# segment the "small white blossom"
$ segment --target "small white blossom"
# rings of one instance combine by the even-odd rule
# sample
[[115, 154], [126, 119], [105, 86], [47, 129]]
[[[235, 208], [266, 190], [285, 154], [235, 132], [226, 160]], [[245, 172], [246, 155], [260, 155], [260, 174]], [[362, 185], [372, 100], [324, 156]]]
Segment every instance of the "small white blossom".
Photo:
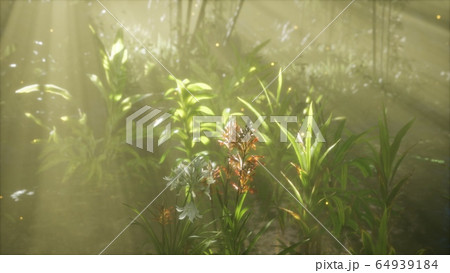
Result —
[[197, 197], [197, 193], [204, 193], [211, 200], [210, 191], [210, 185], [215, 182], [213, 175], [214, 175], [214, 168], [212, 162], [206, 162], [204, 158], [198, 158], [190, 163], [186, 161], [181, 162], [179, 165], [172, 170], [172, 176], [163, 178], [169, 183], [166, 185], [170, 186], [170, 190], [176, 190], [180, 193], [184, 194], [187, 199], [187, 204], [183, 207], [177, 207], [177, 211], [181, 213], [179, 217], [180, 221], [187, 216], [191, 222], [196, 218], [202, 218], [198, 210], [193, 201]]
[[177, 207], [176, 210], [181, 213], [179, 217], [180, 220], [183, 220], [187, 216], [189, 220], [189, 221], [194, 222], [192, 221], [196, 218], [202, 218], [197, 208], [193, 202], [189, 202], [183, 207]]

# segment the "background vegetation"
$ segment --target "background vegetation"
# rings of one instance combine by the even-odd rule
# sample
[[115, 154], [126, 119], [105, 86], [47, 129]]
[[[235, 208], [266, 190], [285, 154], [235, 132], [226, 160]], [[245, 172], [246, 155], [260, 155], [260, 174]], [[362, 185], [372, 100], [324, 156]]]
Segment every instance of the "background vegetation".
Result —
[[[436, 2], [428, 5], [403, 1], [358, 1], [294, 62], [289, 64], [308, 44], [345, 6], [345, 2], [291, 1], [258, 3], [251, 1], [139, 1], [126, 8], [118, 1], [105, 1], [103, 7], [94, 1], [32, 2], [2, 1], [1, 75], [1, 253], [99, 253], [137, 215], [137, 221], [104, 253], [171, 254], [383, 254], [449, 253], [448, 152], [448, 86], [450, 78], [448, 63], [448, 3]], [[125, 143], [125, 117], [146, 105], [171, 114], [172, 136], [152, 153]], [[214, 128], [214, 124], [202, 124], [199, 140], [194, 139], [193, 116], [220, 115], [225, 126], [218, 138], [206, 138], [203, 133]], [[296, 116], [298, 128], [290, 125], [286, 131], [268, 118], [261, 123], [261, 136], [240, 119], [244, 114], [253, 121], [264, 116]], [[44, 20], [24, 35], [25, 22], [15, 23], [21, 18], [32, 17], [37, 9]], [[322, 143], [313, 130], [314, 119], [326, 141]], [[306, 135], [296, 135], [301, 124], [305, 124]], [[287, 142], [279, 142], [281, 132], [287, 134]], [[110, 12], [117, 17], [125, 29], [116, 23]], [[427, 33], [416, 31], [420, 24]], [[166, 133], [161, 125], [157, 135]], [[157, 196], [145, 212], [140, 213]]]

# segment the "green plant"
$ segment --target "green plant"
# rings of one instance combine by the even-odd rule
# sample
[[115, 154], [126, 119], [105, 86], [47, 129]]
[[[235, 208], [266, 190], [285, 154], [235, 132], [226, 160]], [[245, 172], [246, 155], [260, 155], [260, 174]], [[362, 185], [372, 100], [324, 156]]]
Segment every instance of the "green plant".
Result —
[[[176, 88], [171, 88], [165, 92], [166, 99], [175, 101], [176, 105], [172, 110], [172, 119], [175, 123], [175, 127], [173, 131], [179, 144], [175, 148], [183, 153], [185, 157], [177, 159], [180, 160], [185, 159], [190, 160], [197, 155], [193, 149], [198, 141], [205, 145], [209, 143], [209, 139], [204, 136], [200, 136], [200, 139], [194, 139], [193, 135], [196, 128], [194, 125], [194, 116], [198, 116], [209, 115], [213, 116], [214, 112], [208, 106], [201, 104], [211, 100], [214, 96], [212, 93], [212, 88], [208, 85], [204, 83], [190, 83], [190, 81], [186, 79], [182, 81], [171, 77], [170, 78], [176, 82]], [[211, 130], [216, 125], [209, 123], [202, 123], [199, 128], [200, 132], [197, 132], [200, 134], [207, 129]], [[161, 158], [160, 162], [163, 162], [170, 149], [168, 149]]]
[[[219, 143], [227, 148], [227, 166], [216, 167], [214, 163], [206, 160], [204, 156], [198, 155], [192, 161], [186, 160], [179, 161], [173, 170], [171, 176], [165, 178], [168, 182], [167, 187], [176, 192], [176, 209], [179, 215], [173, 223], [174, 227], [170, 226], [166, 227], [168, 221], [160, 222], [160, 228], [154, 228], [148, 220], [141, 215], [142, 221], [141, 225], [145, 228], [155, 248], [158, 253], [172, 254], [177, 253], [174, 247], [182, 249], [189, 249], [188, 254], [193, 249], [197, 252], [219, 254], [248, 254], [253, 250], [257, 241], [268, 228], [272, 221], [267, 222], [256, 234], [249, 229], [249, 221], [251, 214], [246, 201], [248, 193], [254, 192], [252, 182], [256, 167], [260, 164], [260, 156], [251, 155], [251, 150], [255, 149], [257, 140], [251, 129], [242, 129], [235, 123], [229, 122], [224, 132], [223, 139]], [[200, 196], [206, 196], [210, 203], [208, 204], [205, 199], [201, 200]], [[211, 212], [211, 218], [209, 219], [207, 212]], [[220, 206], [214, 207], [215, 202]], [[174, 214], [164, 210], [168, 214]], [[161, 215], [159, 219], [164, 219]]]
[[[263, 94], [262, 94], [256, 98], [254, 103], [251, 103], [240, 97], [238, 97], [239, 101], [244, 104], [245, 108], [246, 108], [255, 115], [255, 117], [262, 120], [261, 126], [267, 134], [259, 132], [264, 140], [265, 145], [261, 147], [263, 153], [271, 158], [276, 158], [283, 159], [285, 154], [285, 149], [283, 149], [284, 143], [277, 140], [280, 139], [278, 125], [265, 119], [263, 121], [263, 116], [267, 117], [280, 116], [289, 116], [296, 115], [302, 108], [302, 103], [296, 103], [299, 101], [297, 92], [293, 92], [291, 88], [283, 88], [283, 77], [280, 69], [277, 80], [277, 86], [275, 92], [272, 92], [266, 88], [263, 82], [259, 81], [260, 87], [262, 88]], [[279, 164], [273, 167], [281, 168], [281, 164], [286, 162], [283, 160], [278, 160]]]
[[168, 181], [171, 190], [175, 190], [178, 192], [177, 196], [181, 196], [182, 204], [181, 206], [177, 207], [177, 211], [181, 213], [179, 218], [182, 220], [187, 217], [192, 222], [197, 218], [203, 218], [200, 214], [195, 201], [198, 195], [204, 195], [211, 199], [210, 190], [211, 185], [215, 183], [214, 175], [215, 170], [211, 162], [206, 162], [203, 157], [198, 157], [191, 162], [185, 161], [178, 164], [176, 168], [172, 170], [173, 176], [164, 178]]
[[[348, 183], [357, 184], [357, 179], [349, 174], [349, 168], [361, 168], [361, 160], [357, 158], [349, 160], [348, 155], [350, 150], [360, 139], [365, 134], [354, 135], [344, 138], [342, 134], [345, 122], [341, 122], [332, 139], [329, 129], [332, 120], [331, 115], [319, 129], [326, 140], [333, 144], [328, 145], [317, 138], [313, 141], [313, 125], [314, 119], [313, 102], [308, 109], [307, 116], [304, 121], [306, 130], [295, 136], [284, 128], [279, 126], [288, 136], [289, 141], [294, 150], [298, 162], [290, 164], [295, 167], [298, 178], [298, 183], [292, 181], [283, 173], [295, 198], [303, 205], [293, 202], [287, 203], [295, 208], [294, 210], [281, 207], [282, 211], [292, 216], [294, 220], [298, 224], [300, 239], [300, 253], [319, 253], [323, 251], [322, 242], [324, 232], [319, 224], [303, 207], [304, 206], [315, 216], [321, 219], [328, 219], [323, 224], [333, 227], [333, 235], [339, 239], [344, 227], [354, 231], [358, 231], [358, 225], [353, 217], [356, 212], [352, 208], [353, 200], [360, 195]], [[290, 252], [296, 249], [290, 248]]]
[[378, 231], [370, 233], [364, 230], [363, 229], [361, 234], [362, 240], [362, 247], [361, 254], [385, 255], [388, 254], [395, 254], [395, 249], [390, 245], [389, 238], [388, 222], [390, 217], [388, 209], [385, 208], [382, 216], [379, 222]]
[[[379, 134], [379, 150], [377, 151], [373, 145], [370, 145], [372, 153], [371, 163], [375, 166], [376, 172], [376, 176], [378, 183], [378, 190], [373, 194], [379, 198], [375, 200], [374, 205], [376, 205], [383, 216], [374, 219], [369, 223], [369, 227], [378, 227], [377, 232], [371, 231], [372, 235], [367, 231], [361, 228], [362, 246], [362, 252], [368, 254], [391, 254], [396, 252], [389, 238], [389, 224], [395, 199], [410, 176], [403, 177], [397, 181], [396, 176], [397, 172], [409, 149], [403, 153], [399, 155], [399, 148], [404, 137], [413, 124], [414, 120], [410, 121], [399, 130], [391, 143], [388, 127], [386, 109], [383, 109], [383, 115], [378, 124]], [[374, 210], [373, 215], [379, 213]], [[376, 238], [374, 235], [376, 232]]]
[[[122, 144], [125, 134], [125, 128], [118, 125], [129, 112], [134, 104], [149, 96], [149, 94], [140, 94], [130, 95], [128, 91], [129, 83], [127, 73], [127, 51], [124, 45], [122, 30], [118, 31], [114, 42], [109, 52], [105, 47], [96, 34], [95, 30], [90, 26], [93, 35], [97, 41], [102, 67], [103, 76], [87, 75], [100, 93], [106, 112], [105, 127], [98, 133], [94, 133], [93, 124], [88, 122], [91, 115], [81, 110], [82, 109], [74, 100], [72, 95], [65, 89], [52, 84], [39, 85], [35, 84], [24, 87], [16, 91], [17, 94], [37, 93], [41, 92], [59, 96], [64, 101], [69, 113], [58, 118], [52, 124], [48, 124], [30, 113], [26, 113], [26, 116], [48, 131], [49, 137], [45, 144], [41, 157], [43, 161], [40, 170], [44, 171], [59, 166], [64, 166], [63, 182], [73, 178], [83, 182], [95, 181], [100, 185], [103, 181], [115, 178], [113, 170], [119, 169], [113, 163], [118, 159], [126, 159], [135, 163], [122, 166], [126, 167], [135, 167], [147, 169], [152, 165], [129, 146]], [[42, 142], [36, 139], [36, 143]]]
[[[191, 162], [181, 162], [173, 169], [170, 177], [166, 177], [165, 179], [170, 190], [176, 192], [176, 210], [180, 215], [174, 218], [175, 212], [173, 207], [167, 208], [162, 206], [158, 214], [153, 216], [157, 221], [157, 228], [145, 217], [141, 215], [139, 224], [144, 228], [157, 254], [202, 254], [207, 253], [215, 241], [215, 233], [207, 230], [212, 223], [205, 225], [199, 223], [199, 219], [203, 218], [199, 210], [200, 196], [205, 196], [211, 199], [210, 190], [211, 185], [215, 183], [214, 175], [215, 171], [211, 162], [207, 162], [203, 157], [197, 157]], [[139, 215], [139, 210], [132, 208]]]
[[[286, 116], [298, 116], [299, 112], [305, 107], [303, 102], [300, 100], [301, 92], [295, 92], [291, 87], [285, 88], [284, 83], [283, 76], [280, 69], [278, 74], [277, 83], [271, 91], [261, 80], [258, 80], [261, 90], [261, 94], [251, 102], [238, 96], [239, 101], [244, 105], [243, 109], [248, 113], [254, 114], [253, 118], [261, 121], [260, 137], [265, 141], [259, 147], [259, 153], [269, 159], [267, 163], [267, 167], [272, 170], [286, 171], [289, 166], [289, 162], [293, 160], [293, 156], [285, 142], [281, 142], [282, 138], [278, 125], [274, 122], [273, 118], [278, 118]], [[274, 208], [278, 208], [286, 196], [286, 192], [272, 183], [262, 180], [258, 187], [258, 197], [261, 201], [261, 205], [269, 212]], [[279, 219], [280, 224], [283, 225], [283, 219]], [[277, 214], [282, 217], [285, 214]]]
[[[262, 235], [268, 229], [272, 222], [272, 220], [263, 226], [256, 234], [249, 230], [248, 223], [250, 216], [249, 207], [244, 204], [248, 194], [253, 192], [253, 187], [252, 182], [256, 167], [260, 164], [261, 156], [253, 155], [250, 154], [251, 150], [256, 149], [256, 142], [258, 141], [253, 132], [248, 126], [244, 130], [235, 122], [232, 121], [227, 124], [220, 144], [226, 147], [228, 154], [226, 167], [220, 168], [220, 189], [218, 189], [216, 196], [221, 208], [219, 221], [220, 225], [220, 253], [227, 254], [249, 254], [254, 248], [256, 243]], [[231, 195], [230, 185], [235, 193], [234, 199]]]
[[[152, 244], [153, 250], [152, 254], [165, 255], [207, 254], [211, 246], [214, 242], [214, 238], [209, 232], [201, 231], [206, 228], [199, 223], [194, 223], [185, 219], [180, 219], [174, 216], [175, 212], [173, 207], [166, 208], [165, 206], [161, 206], [157, 213], [153, 213], [153, 217], [149, 218], [142, 215], [140, 217], [141, 222], [135, 222], [143, 228], [149, 239]], [[135, 213], [139, 214], [139, 210], [132, 208]]]
[[373, 154], [372, 161], [376, 169], [377, 177], [379, 185], [379, 189], [380, 197], [385, 207], [390, 210], [394, 200], [409, 177], [409, 176], [404, 177], [396, 181], [396, 175], [400, 165], [407, 154], [408, 150], [400, 155], [399, 152], [399, 148], [404, 137], [413, 124], [414, 120], [412, 120], [402, 127], [395, 136], [393, 142], [390, 144], [390, 136], [388, 128], [386, 110], [383, 110], [383, 116], [379, 123], [379, 149], [378, 153], [373, 146], [370, 146]]
[[124, 132], [123, 126], [118, 127], [117, 125], [123, 122], [124, 117], [127, 115], [134, 104], [150, 96], [152, 94], [130, 94], [129, 89], [130, 85], [128, 71], [128, 52], [124, 45], [122, 29], [118, 29], [114, 42], [109, 51], [105, 47], [99, 38], [92, 26], [89, 26], [97, 43], [102, 67], [101, 75], [89, 74], [89, 78], [99, 92], [105, 105], [107, 114], [107, 120], [104, 134], [106, 137], [119, 131]]

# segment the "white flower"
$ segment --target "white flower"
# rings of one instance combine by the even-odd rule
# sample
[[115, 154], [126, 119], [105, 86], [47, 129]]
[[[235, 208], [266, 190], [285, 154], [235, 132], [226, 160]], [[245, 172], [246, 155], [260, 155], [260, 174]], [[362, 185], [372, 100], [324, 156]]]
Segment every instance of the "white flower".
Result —
[[202, 215], [201, 215], [193, 202], [189, 202], [183, 207], [177, 207], [176, 210], [181, 213], [179, 217], [180, 220], [183, 220], [187, 216], [189, 220], [189, 221], [194, 222], [192, 221], [196, 218], [202, 218]]
[[197, 193], [203, 193], [211, 200], [210, 191], [210, 185], [214, 183], [214, 164], [210, 162], [206, 162], [204, 158], [200, 157], [190, 163], [186, 161], [181, 162], [172, 171], [172, 177], [166, 177], [165, 180], [168, 181], [168, 186], [170, 186], [170, 190], [175, 190], [184, 195], [186, 204], [184, 207], [177, 207], [177, 211], [181, 213], [178, 219], [182, 220], [187, 217], [192, 223], [195, 218], [201, 218], [199, 211], [193, 202], [197, 197]]
[[198, 191], [202, 192], [210, 198], [210, 185], [214, 183], [215, 181], [213, 177], [213, 164], [210, 162], [206, 162], [204, 158], [199, 158], [190, 163], [186, 161], [180, 163], [177, 167], [172, 170], [172, 177], [166, 177], [164, 178], [170, 186], [170, 190], [178, 190], [182, 192], [186, 192], [186, 188], [188, 188], [193, 198], [197, 197], [196, 196], [195, 192]]

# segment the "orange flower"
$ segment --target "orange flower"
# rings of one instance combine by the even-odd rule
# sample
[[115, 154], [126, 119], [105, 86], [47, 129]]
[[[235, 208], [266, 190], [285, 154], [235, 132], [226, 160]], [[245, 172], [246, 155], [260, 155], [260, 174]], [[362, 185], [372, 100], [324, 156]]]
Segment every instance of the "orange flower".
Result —
[[172, 215], [174, 211], [174, 208], [172, 207], [166, 208], [163, 206], [161, 206], [160, 211], [159, 217], [157, 219], [158, 222], [163, 225], [167, 225], [168, 224], [172, 221], [173, 217]]
[[253, 176], [256, 168], [259, 164], [259, 160], [262, 156], [249, 155], [251, 150], [255, 150], [258, 139], [253, 133], [253, 129], [246, 127], [243, 130], [238, 124], [229, 122], [226, 127], [223, 136], [224, 141], [219, 140], [220, 145], [226, 146], [229, 152], [228, 161], [229, 169], [225, 170], [228, 180], [233, 175], [238, 176], [239, 184], [232, 182], [232, 186], [241, 193], [245, 193], [247, 192], [254, 193], [254, 191], [249, 183], [253, 180]]

